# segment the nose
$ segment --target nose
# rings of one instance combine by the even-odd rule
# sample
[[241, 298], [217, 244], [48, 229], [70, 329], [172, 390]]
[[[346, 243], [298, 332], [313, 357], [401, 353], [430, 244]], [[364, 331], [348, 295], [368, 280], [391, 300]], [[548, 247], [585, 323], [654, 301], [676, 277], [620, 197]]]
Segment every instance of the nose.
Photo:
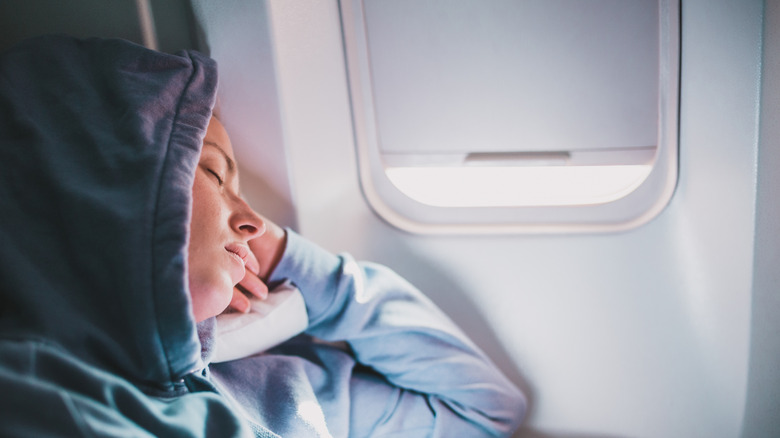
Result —
[[235, 207], [230, 217], [230, 227], [246, 241], [261, 236], [266, 230], [266, 225], [261, 216], [257, 213], [241, 198], [236, 198], [235, 203]]

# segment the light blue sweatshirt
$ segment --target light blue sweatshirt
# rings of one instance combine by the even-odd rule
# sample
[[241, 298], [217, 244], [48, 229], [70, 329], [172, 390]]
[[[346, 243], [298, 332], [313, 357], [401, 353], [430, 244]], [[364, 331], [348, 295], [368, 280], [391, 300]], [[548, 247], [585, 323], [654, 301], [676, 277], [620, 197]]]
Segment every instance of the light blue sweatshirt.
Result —
[[[524, 396], [492, 363], [435, 305], [413, 286], [388, 268], [373, 263], [358, 263], [348, 254], [334, 256], [288, 229], [288, 242], [283, 258], [273, 274], [272, 281], [291, 280], [303, 294], [309, 321], [306, 334], [266, 353], [235, 361], [211, 365], [212, 377], [247, 409], [250, 418], [283, 436], [302, 437], [509, 437], [525, 414]], [[317, 341], [346, 341], [346, 349]]]

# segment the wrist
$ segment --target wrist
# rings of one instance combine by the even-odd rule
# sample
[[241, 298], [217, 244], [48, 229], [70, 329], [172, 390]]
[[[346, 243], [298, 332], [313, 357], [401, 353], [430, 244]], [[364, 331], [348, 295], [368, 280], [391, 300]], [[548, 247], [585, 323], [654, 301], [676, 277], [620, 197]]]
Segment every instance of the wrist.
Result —
[[274, 223], [266, 220], [266, 231], [262, 236], [250, 242], [250, 246], [258, 259], [259, 267], [258, 275], [263, 280], [267, 282], [276, 267], [283, 256], [286, 245], [287, 237], [286, 231]]

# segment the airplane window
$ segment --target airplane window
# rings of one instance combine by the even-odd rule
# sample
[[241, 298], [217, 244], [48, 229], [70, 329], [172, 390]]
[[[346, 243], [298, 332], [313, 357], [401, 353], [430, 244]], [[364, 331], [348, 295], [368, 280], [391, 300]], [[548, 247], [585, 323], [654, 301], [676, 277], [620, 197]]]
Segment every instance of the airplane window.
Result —
[[643, 224], [659, 213], [671, 198], [677, 178], [677, 116], [679, 57], [679, 3], [671, 0], [596, 0], [587, 2], [566, 0], [420, 2], [416, 0], [342, 0], [341, 8], [361, 181], [365, 196], [375, 211], [395, 226], [414, 232], [560, 232], [628, 229]]

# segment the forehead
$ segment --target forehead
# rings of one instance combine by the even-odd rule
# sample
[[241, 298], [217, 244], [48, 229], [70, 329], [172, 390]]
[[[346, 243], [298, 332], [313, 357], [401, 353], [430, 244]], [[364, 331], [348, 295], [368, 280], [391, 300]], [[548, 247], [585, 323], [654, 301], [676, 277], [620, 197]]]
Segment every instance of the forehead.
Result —
[[235, 162], [221, 146], [205, 138], [201, 154], [201, 161], [209, 154], [213, 154], [221, 156], [224, 160], [226, 164], [229, 171], [234, 173], [235, 169]]
[[218, 119], [212, 116], [210, 120], [204, 140], [204, 145], [211, 144], [224, 152], [229, 159], [234, 160], [234, 155], [231, 142], [227, 133], [224, 127]]

